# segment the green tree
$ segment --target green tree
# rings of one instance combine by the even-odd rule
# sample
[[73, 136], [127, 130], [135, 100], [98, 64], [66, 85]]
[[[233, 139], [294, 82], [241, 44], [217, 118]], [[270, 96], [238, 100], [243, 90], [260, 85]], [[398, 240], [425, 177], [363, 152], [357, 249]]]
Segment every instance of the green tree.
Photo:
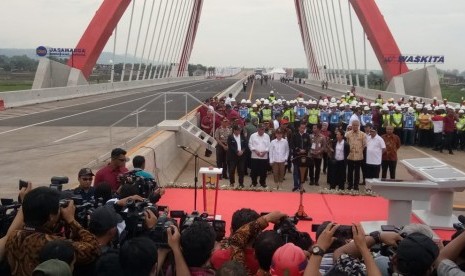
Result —
[[10, 58], [10, 65], [12, 69], [22, 71], [35, 71], [37, 67], [38, 62], [37, 61], [30, 58], [25, 55], [21, 55], [23, 56], [14, 56]]

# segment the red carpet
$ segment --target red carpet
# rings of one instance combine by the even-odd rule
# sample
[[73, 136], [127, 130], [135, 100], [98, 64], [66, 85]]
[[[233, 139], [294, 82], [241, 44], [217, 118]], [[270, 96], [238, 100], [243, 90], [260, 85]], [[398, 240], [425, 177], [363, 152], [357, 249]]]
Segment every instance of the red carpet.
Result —
[[[350, 224], [354, 222], [365, 221], [387, 220], [387, 215], [388, 201], [381, 197], [357, 196], [349, 196], [325, 194], [303, 194], [303, 204], [307, 214], [314, 219], [310, 222], [300, 220], [297, 226], [299, 230], [309, 232], [313, 239], [316, 236], [311, 232], [311, 227], [312, 223], [318, 224], [327, 220], [334, 221], [340, 224]], [[256, 210], [258, 213], [278, 210], [292, 216], [297, 210], [299, 203], [299, 194], [287, 192], [270, 192], [236, 191], [220, 190], [218, 193], [218, 199], [217, 214], [221, 215], [226, 222], [227, 235], [229, 235], [230, 222], [233, 213], [240, 208], [250, 208]], [[194, 210], [194, 189], [185, 189], [169, 188], [158, 204], [169, 206], [170, 210], [183, 210], [190, 213]], [[203, 213], [203, 197], [202, 190], [198, 189], [197, 210]], [[454, 231], [435, 231], [442, 239], [449, 240]], [[412, 222], [418, 222], [418, 220], [412, 215]]]

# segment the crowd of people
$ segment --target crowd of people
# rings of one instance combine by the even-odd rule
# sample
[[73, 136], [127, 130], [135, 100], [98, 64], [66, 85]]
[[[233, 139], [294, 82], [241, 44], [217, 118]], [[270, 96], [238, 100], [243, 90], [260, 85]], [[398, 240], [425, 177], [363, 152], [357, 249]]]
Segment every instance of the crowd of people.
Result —
[[358, 190], [360, 184], [364, 184], [366, 178], [387, 178], [396, 179], [397, 152], [401, 145], [416, 145], [422, 147], [430, 147], [442, 153], [445, 148], [450, 155], [455, 150], [465, 150], [465, 104], [453, 106], [444, 99], [440, 103], [435, 97], [432, 103], [426, 103], [416, 97], [402, 98], [395, 102], [393, 98], [383, 99], [380, 95], [371, 102], [357, 96], [354, 89], [338, 98], [322, 96], [318, 99], [305, 100], [302, 93], [292, 100], [280, 99], [271, 90], [268, 98], [263, 98], [252, 101], [243, 99], [239, 103], [230, 95], [226, 98], [209, 98], [199, 110], [202, 129], [215, 138], [218, 143], [216, 150], [217, 166], [223, 169], [223, 179], [229, 179], [231, 187], [236, 187], [235, 173], [239, 176], [238, 188], [244, 188], [244, 175], [250, 175], [251, 180], [249, 187], [269, 187], [266, 180], [268, 172], [272, 172], [276, 190], [281, 188], [285, 172], [293, 173], [294, 191], [299, 190], [306, 181], [311, 185], [321, 185], [321, 170], [326, 176], [326, 181], [331, 189], [351, 189]]
[[[342, 225], [327, 220], [317, 227], [315, 241], [305, 232], [298, 231], [294, 220], [279, 211], [261, 215], [249, 208], [236, 209], [231, 219], [230, 236], [223, 238], [225, 231], [217, 228], [207, 217], [185, 214], [178, 222], [166, 208], [156, 205], [166, 191], [156, 183], [156, 177], [145, 170], [145, 159], [141, 156], [132, 157], [133, 170], [129, 171], [125, 166], [129, 160], [124, 149], [114, 148], [108, 164], [95, 173], [89, 168], [79, 169], [77, 176], [79, 186], [71, 190], [62, 190], [62, 184], [33, 188], [30, 181], [25, 188], [21, 185], [17, 203], [12, 204], [12, 212], [2, 208], [1, 228], [6, 230], [0, 238], [0, 275], [48, 275], [52, 276], [83, 275], [225, 275], [291, 276], [304, 275], [419, 275], [464, 275], [465, 220], [456, 226], [457, 231], [446, 245], [433, 239], [435, 235], [428, 226], [412, 223], [394, 231], [376, 231], [366, 234], [360, 224]], [[378, 97], [373, 103], [368, 103], [351, 92], [340, 99], [328, 98], [305, 101], [302, 94], [290, 101], [279, 99], [271, 92], [268, 99], [259, 99], [253, 105], [247, 101], [236, 103], [232, 96], [225, 99], [207, 99], [206, 106], [199, 109], [202, 128], [218, 140], [216, 152], [218, 167], [224, 168], [222, 177], [229, 179], [231, 186], [235, 186], [237, 173], [239, 187], [244, 187], [246, 174], [250, 176], [252, 186], [267, 187], [268, 170], [272, 172], [275, 188], [280, 189], [286, 172], [293, 171], [294, 191], [302, 189], [306, 180], [311, 185], [320, 185], [320, 172], [322, 168], [331, 189], [358, 189], [364, 178], [386, 177], [395, 178], [397, 152], [401, 144], [431, 146], [440, 151], [445, 148], [451, 151], [463, 145], [463, 107], [458, 108], [435, 100], [430, 105], [412, 98], [395, 103]], [[271, 223], [274, 230], [266, 230]]]
[[[464, 227], [457, 231], [447, 245], [433, 240], [434, 234], [428, 226], [417, 224], [410, 224], [393, 231], [375, 231], [366, 235], [360, 223], [341, 225], [327, 220], [316, 228], [316, 241], [312, 240], [309, 233], [298, 231], [293, 220], [283, 213], [276, 211], [261, 215], [249, 208], [243, 208], [235, 211], [232, 216], [229, 237], [219, 238], [217, 229], [207, 220], [197, 219], [175, 222], [167, 218], [168, 212], [155, 213], [150, 209], [143, 209], [142, 219], [137, 215], [139, 231], [131, 231], [131, 201], [144, 202], [143, 193], [124, 184], [117, 188], [114, 198], [105, 198], [104, 204], [87, 214], [89, 221], [85, 223], [75, 215], [79, 207], [71, 200], [63, 201], [64, 193], [48, 187], [32, 188], [30, 181], [27, 187], [21, 189], [19, 196], [22, 205], [18, 210], [5, 236], [0, 239], [0, 275], [64, 276], [73, 275], [91, 275], [112, 276], [199, 275], [241, 276], [248, 275], [266, 276], [335, 275], [416, 275], [420, 276], [439, 275], [463, 275], [463, 250], [465, 246]], [[88, 178], [94, 175], [91, 170], [85, 168], [79, 172], [79, 178]], [[101, 196], [103, 183], [94, 189], [94, 196]], [[87, 186], [88, 180], [82, 180], [86, 183], [76, 193], [80, 194]], [[271, 223], [274, 230], [266, 230]], [[111, 192], [110, 184], [105, 187]]]

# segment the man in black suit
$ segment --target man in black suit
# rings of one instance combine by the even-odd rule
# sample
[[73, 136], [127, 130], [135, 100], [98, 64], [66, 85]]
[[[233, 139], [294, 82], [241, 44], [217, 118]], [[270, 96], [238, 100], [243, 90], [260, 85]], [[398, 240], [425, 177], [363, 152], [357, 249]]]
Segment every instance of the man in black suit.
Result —
[[242, 130], [238, 125], [234, 125], [232, 129], [233, 130], [233, 134], [229, 136], [227, 141], [228, 143], [228, 162], [230, 182], [230, 186], [234, 188], [235, 180], [235, 175], [236, 167], [238, 172], [239, 180], [239, 187], [242, 188], [244, 187], [245, 163], [245, 152], [247, 145], [246, 138], [242, 134]]
[[306, 122], [299, 125], [298, 132], [294, 134], [292, 138], [291, 147], [293, 154], [293, 167], [294, 169], [293, 174], [294, 186], [292, 191], [296, 191], [300, 189], [301, 185], [301, 181], [300, 166], [307, 166], [307, 163], [303, 164], [304, 160], [302, 159], [308, 159], [307, 156], [308, 151], [311, 145], [311, 140], [309, 135], [306, 131]]

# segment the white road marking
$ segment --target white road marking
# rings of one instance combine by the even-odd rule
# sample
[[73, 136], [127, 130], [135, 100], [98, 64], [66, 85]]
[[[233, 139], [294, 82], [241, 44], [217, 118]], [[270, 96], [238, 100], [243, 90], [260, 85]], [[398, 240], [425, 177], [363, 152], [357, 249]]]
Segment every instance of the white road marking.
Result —
[[300, 92], [312, 99], [316, 100], [318, 99], [314, 97], [299, 90], [294, 88], [291, 86], [287, 84], [283, 83], [285, 85], [294, 90], [298, 92]]
[[412, 148], [421, 153], [431, 158], [438, 158], [434, 156], [429, 154], [422, 150], [415, 147], [412, 147]]
[[73, 137], [87, 132], [89, 130], [86, 130], [82, 131], [78, 133], [73, 134], [57, 140], [53, 141], [53, 143], [56, 143], [67, 139]]
[[[17, 131], [31, 127], [41, 125], [52, 122], [77, 116], [85, 114], [104, 109], [136, 101], [147, 98], [152, 98], [157, 96], [161, 93], [165, 93], [164, 92], [160, 92], [153, 95], [150, 95], [118, 103], [94, 109], [81, 112], [61, 117], [32, 124], [12, 129], [6, 131], [0, 132], [0, 136], [1, 135]], [[177, 89], [170, 91], [171, 92], [180, 89]], [[187, 87], [183, 87], [182, 89], [183, 89]]]
[[165, 104], [172, 102], [174, 100], [168, 100], [170, 101], [166, 101]]
[[[82, 105], [88, 104], [90, 104], [86, 102], [84, 103], [78, 103], [70, 105], [53, 108], [41, 110], [36, 112], [29, 113], [23, 114], [17, 116], [1, 118], [0, 120], [4, 120], [26, 116], [51, 111]], [[108, 98], [104, 98], [96, 101], [97, 102], [124, 97], [130, 95], [138, 94], [142, 93], [146, 93], [149, 91], [139, 91], [141, 92], [137, 92], [130, 94], [126, 94], [115, 97]], [[205, 82], [200, 82], [202, 83], [198, 83], [180, 88], [172, 90], [167, 91], [170, 92], [175, 91], [177, 90], [186, 88], [196, 86], [203, 84], [205, 84]], [[171, 87], [164, 87], [166, 88], [161, 88], [153, 90], [154, 91], [170, 88]], [[160, 91], [155, 94], [161, 93], [165, 93], [162, 91]], [[106, 95], [104, 94], [97, 94], [99, 95], [95, 95], [95, 96]], [[47, 104], [51, 102], [45, 102], [47, 103], [43, 103], [43, 104]], [[28, 109], [27, 105], [25, 108]], [[16, 107], [19, 108], [23, 108], [21, 107]], [[74, 99], [70, 99], [68, 100], [72, 100]], [[62, 100], [65, 101], [67, 100]]]
[[146, 109], [142, 109], [142, 110], [137, 111], [130, 114], [129, 116], [134, 116], [134, 115], [142, 113], [146, 111]]

